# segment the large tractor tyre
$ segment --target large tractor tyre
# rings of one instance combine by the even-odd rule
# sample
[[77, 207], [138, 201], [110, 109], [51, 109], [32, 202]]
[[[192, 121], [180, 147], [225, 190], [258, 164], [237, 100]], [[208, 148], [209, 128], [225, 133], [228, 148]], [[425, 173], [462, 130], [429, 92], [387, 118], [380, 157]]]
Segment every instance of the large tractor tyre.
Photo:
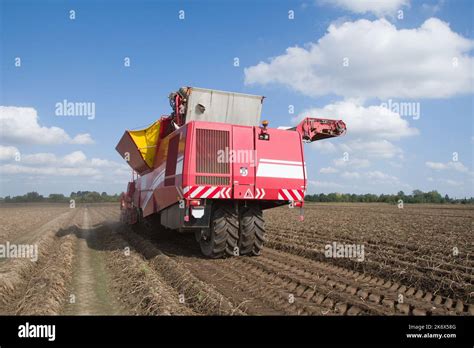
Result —
[[238, 250], [237, 245], [239, 236], [238, 217], [231, 205], [216, 205], [212, 214], [211, 219], [210, 228], [202, 231], [200, 241], [199, 240], [201, 251], [206, 257], [215, 258], [222, 258], [228, 256], [233, 256], [238, 255]]
[[243, 207], [240, 213], [240, 220], [239, 239], [238, 246], [240, 255], [259, 256], [265, 241], [265, 231], [263, 215], [260, 207], [256, 206]]

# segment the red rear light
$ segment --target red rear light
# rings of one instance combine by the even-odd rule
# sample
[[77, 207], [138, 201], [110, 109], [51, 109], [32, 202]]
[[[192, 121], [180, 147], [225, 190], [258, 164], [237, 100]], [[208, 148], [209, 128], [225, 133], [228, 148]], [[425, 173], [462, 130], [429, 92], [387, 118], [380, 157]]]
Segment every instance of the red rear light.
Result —
[[199, 206], [201, 205], [201, 201], [198, 199], [196, 200], [195, 198], [194, 200], [190, 200], [189, 203], [190, 206]]
[[301, 207], [303, 206], [303, 202], [301, 201], [295, 201], [293, 204], [294, 207]]

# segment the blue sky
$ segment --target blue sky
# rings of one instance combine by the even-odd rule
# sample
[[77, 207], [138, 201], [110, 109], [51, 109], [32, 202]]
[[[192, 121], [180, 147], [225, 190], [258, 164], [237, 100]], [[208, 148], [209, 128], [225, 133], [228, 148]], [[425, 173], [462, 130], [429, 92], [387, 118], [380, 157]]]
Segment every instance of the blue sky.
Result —
[[[387, 0], [393, 5], [358, 7], [344, 0], [337, 0], [330, 4], [324, 1], [17, 1], [1, 0], [1, 80], [2, 130], [0, 144], [0, 196], [19, 194], [34, 190], [44, 194], [82, 190], [121, 192], [125, 187], [129, 172], [114, 149], [124, 130], [143, 127], [169, 111], [168, 93], [184, 85], [265, 95], [263, 114], [272, 126], [291, 125], [303, 115], [316, 117], [328, 115], [348, 121], [348, 136], [306, 146], [310, 192], [394, 193], [400, 190], [433, 189], [458, 197], [473, 196], [473, 57], [473, 1], [429, 1]], [[95, 103], [95, 118], [55, 116], [55, 105], [63, 100]], [[389, 100], [398, 103], [417, 103], [421, 111], [419, 119], [380, 108]], [[455, 69], [444, 64], [451, 53], [457, 60]], [[350, 63], [345, 71], [339, 63], [347, 52]], [[124, 67], [124, 57], [130, 57], [130, 67]], [[296, 113], [288, 114], [288, 105], [293, 105]], [[239, 57], [240, 67], [234, 67], [234, 57]], [[70, 10], [75, 11], [75, 19], [70, 19]], [[294, 19], [289, 19], [289, 11], [294, 11]], [[178, 18], [182, 9], [185, 19]], [[299, 48], [288, 54], [290, 47]], [[374, 43], [363, 41], [373, 37]], [[17, 152], [22, 158], [15, 162]], [[15, 66], [18, 57], [22, 65]], [[49, 140], [51, 133], [59, 135]]]

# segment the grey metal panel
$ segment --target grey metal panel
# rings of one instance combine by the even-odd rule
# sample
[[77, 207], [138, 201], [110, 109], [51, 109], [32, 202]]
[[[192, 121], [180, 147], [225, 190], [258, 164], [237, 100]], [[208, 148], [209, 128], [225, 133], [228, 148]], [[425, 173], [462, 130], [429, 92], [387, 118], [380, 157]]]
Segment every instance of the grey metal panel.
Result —
[[[187, 104], [186, 122], [197, 120], [204, 121], [229, 123], [238, 125], [257, 126], [260, 124], [263, 97], [254, 95], [206, 89], [190, 87]], [[205, 107], [203, 113], [201, 105]]]

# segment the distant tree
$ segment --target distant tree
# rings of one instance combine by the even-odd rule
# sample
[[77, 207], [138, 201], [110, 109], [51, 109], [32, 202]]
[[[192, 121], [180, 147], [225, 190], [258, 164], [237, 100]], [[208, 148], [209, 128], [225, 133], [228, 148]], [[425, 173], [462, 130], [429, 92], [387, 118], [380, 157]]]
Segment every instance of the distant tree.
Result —
[[44, 198], [44, 197], [36, 192], [32, 191], [34, 192], [28, 192], [25, 197], [25, 201], [28, 202], [39, 202], [43, 200]]
[[63, 202], [67, 201], [67, 198], [62, 194], [50, 194], [48, 197], [48, 201], [53, 202]]

